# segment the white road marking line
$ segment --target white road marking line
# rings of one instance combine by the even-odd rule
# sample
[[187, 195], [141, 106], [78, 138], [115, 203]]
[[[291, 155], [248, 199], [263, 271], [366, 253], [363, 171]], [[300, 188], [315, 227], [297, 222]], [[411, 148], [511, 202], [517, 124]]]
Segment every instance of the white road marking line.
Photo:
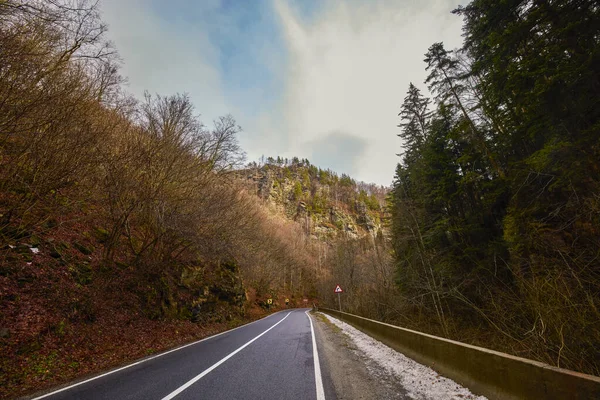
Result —
[[48, 397], [75, 387], [95, 380], [115, 373], [139, 364], [161, 357], [165, 355], [185, 348], [214, 338], [219, 336], [250, 325], [279, 313], [269, 314], [268, 316], [252, 322], [208, 337], [176, 348], [141, 360], [133, 363], [105, 373], [71, 385], [31, 399], [32, 400], [39, 400]]
[[239, 352], [275, 327], [288, 317], [292, 313], [288, 311], [288, 313], [285, 317], [263, 332], [219, 361], [177, 389], [162, 399], [163, 400], [168, 400], [172, 399], [179, 394], [188, 388], [203, 377], [215, 369], [229, 359]]
[[309, 311], [305, 311], [306, 314], [310, 322], [311, 332], [312, 338], [313, 354], [315, 375], [316, 387], [316, 394], [317, 400], [325, 400], [325, 396], [321, 373], [318, 353], [315, 335], [312, 320], [309, 314], [308, 315]]

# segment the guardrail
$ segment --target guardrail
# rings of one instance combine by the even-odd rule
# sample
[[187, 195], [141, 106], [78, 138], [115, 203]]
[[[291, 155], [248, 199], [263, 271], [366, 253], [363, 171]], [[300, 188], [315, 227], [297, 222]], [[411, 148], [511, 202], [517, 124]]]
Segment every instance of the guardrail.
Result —
[[600, 377], [593, 376], [555, 367], [539, 362], [455, 341], [434, 336], [342, 312], [325, 308], [318, 309], [347, 323], [420, 363], [430, 367], [442, 375], [450, 378], [468, 388], [474, 393], [483, 395], [491, 399], [583, 399], [600, 399]]

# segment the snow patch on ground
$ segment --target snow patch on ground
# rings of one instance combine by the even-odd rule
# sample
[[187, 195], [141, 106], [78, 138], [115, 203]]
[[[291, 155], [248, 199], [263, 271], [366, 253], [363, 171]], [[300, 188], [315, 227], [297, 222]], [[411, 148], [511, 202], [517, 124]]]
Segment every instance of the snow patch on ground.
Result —
[[322, 314], [331, 322], [340, 328], [354, 343], [358, 349], [382, 368], [399, 379], [410, 397], [414, 399], [462, 399], [487, 400], [482, 396], [476, 396], [467, 389], [453, 381], [440, 375], [430, 368], [420, 364], [365, 334], [346, 323], [328, 315]]

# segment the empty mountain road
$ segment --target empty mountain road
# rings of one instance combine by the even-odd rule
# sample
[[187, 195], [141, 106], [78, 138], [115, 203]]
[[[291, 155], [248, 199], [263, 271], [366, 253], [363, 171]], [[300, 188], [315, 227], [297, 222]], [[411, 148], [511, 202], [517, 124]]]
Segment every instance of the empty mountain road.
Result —
[[140, 399], [255, 399], [324, 399], [325, 395], [317, 355], [313, 328], [306, 309], [294, 309], [273, 314], [263, 319], [182, 347], [53, 391], [33, 398], [50, 400], [67, 399]]
[[[471, 394], [468, 390], [394, 351], [339, 321], [320, 313], [313, 314], [307, 309], [291, 309], [278, 312], [254, 322], [121, 367], [44, 393], [34, 395], [32, 399], [65, 400], [81, 399], [90, 400], [112, 400], [125, 399], [136, 400], [205, 399], [314, 400], [426, 399], [484, 399]], [[394, 373], [393, 369], [400, 369], [401, 373]]]

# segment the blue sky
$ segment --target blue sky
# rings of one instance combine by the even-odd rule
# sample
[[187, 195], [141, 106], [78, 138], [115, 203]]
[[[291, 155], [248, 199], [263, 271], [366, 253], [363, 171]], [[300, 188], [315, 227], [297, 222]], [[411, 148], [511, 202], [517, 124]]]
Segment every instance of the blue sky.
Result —
[[[253, 101], [255, 96], [260, 96], [260, 102], [271, 101], [277, 93], [277, 77], [271, 70], [273, 60], [266, 60], [260, 55], [269, 49], [274, 55], [283, 55], [285, 48], [280, 36], [277, 21], [269, 0], [246, 1], [232, 0], [201, 2], [190, 0], [163, 1], [155, 0], [152, 3], [153, 13], [160, 16], [163, 21], [177, 21], [185, 26], [198, 26], [206, 32], [209, 40], [218, 50], [218, 68], [223, 78], [223, 88], [227, 93], [236, 94], [230, 100], [245, 104], [249, 107], [258, 107], [260, 103]], [[184, 28], [178, 33], [183, 36], [187, 33]], [[240, 99], [240, 93], [247, 94]], [[276, 62], [281, 63], [281, 58]]]
[[351, 175], [357, 179], [387, 185], [391, 184], [400, 146], [397, 113], [410, 81], [425, 90], [423, 55], [433, 42], [444, 41], [448, 48], [460, 47], [460, 20], [449, 12], [462, 2], [455, 0], [107, 0], [101, 2], [103, 18], [109, 25], [109, 34], [124, 60], [123, 73], [128, 79], [130, 92], [139, 97], [146, 91], [168, 95], [182, 91], [189, 94], [205, 124], [220, 115], [231, 113], [244, 130], [239, 139], [251, 162], [263, 155], [308, 158], [316, 165]]

